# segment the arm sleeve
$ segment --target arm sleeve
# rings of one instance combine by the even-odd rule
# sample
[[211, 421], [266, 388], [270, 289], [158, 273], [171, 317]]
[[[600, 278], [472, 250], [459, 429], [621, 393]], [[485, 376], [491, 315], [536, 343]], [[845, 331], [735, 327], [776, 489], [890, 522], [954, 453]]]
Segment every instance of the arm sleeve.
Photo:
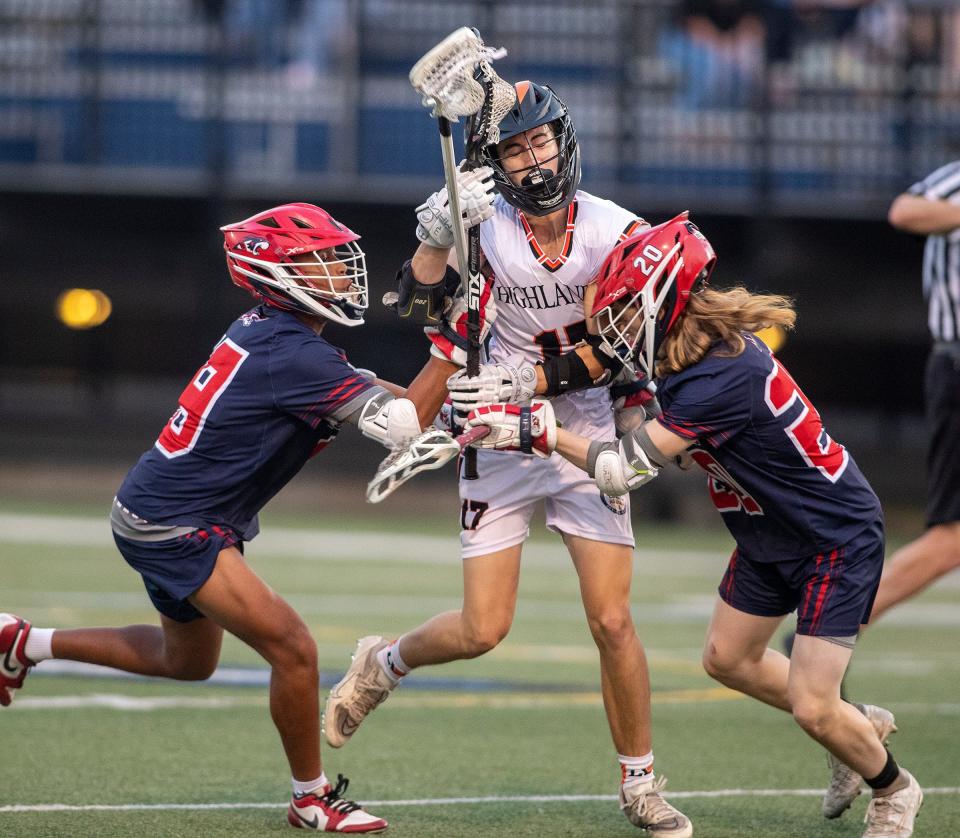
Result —
[[275, 398], [280, 409], [315, 428], [324, 420], [340, 423], [353, 413], [373, 395], [372, 390], [378, 391], [382, 389], [348, 362], [343, 352], [322, 340], [304, 342], [293, 356], [289, 364], [277, 366], [272, 372]]
[[738, 363], [736, 358], [714, 359], [706, 363], [701, 363], [667, 379], [657, 393], [664, 411], [657, 420], [665, 429], [692, 441], [701, 439], [713, 446], [718, 447], [748, 424], [751, 418], [752, 388], [750, 369], [746, 364]]
[[908, 194], [935, 200], [944, 200], [952, 197], [955, 193], [960, 192], [960, 161], [955, 161], [938, 169], [922, 180], [914, 184], [907, 190]]

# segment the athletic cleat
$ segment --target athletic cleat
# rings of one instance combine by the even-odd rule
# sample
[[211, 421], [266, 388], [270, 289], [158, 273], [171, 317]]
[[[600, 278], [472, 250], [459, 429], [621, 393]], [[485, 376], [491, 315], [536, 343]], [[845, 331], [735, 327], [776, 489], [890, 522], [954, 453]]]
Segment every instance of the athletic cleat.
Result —
[[[822, 800], [822, 815], [830, 820], [839, 817], [846, 811], [861, 792], [862, 778], [858, 773], [828, 752], [827, 761], [831, 771], [831, 780]], [[871, 722], [882, 744], [886, 742], [890, 734], [897, 731], [893, 714], [886, 709], [873, 705], [854, 704]]]
[[10, 614], [0, 612], [0, 705], [9, 706], [13, 699], [15, 691], [21, 688], [30, 668], [36, 664], [25, 655], [25, 644], [31, 628], [31, 623]]
[[380, 636], [368, 636], [360, 639], [351, 664], [344, 676], [332, 689], [325, 704], [323, 726], [327, 742], [334, 748], [342, 747], [354, 734], [366, 716], [385, 700], [397, 684], [382, 669], [376, 658], [377, 653], [390, 642]]
[[326, 792], [318, 795], [314, 792], [303, 794], [294, 794], [288, 810], [288, 822], [295, 827], [320, 831], [344, 833], [376, 833], [384, 831], [388, 825], [386, 821], [369, 814], [359, 804], [341, 797], [348, 787], [349, 780], [340, 774], [335, 788], [328, 786]]
[[692, 838], [693, 828], [690, 820], [667, 802], [660, 793], [668, 781], [664, 776], [652, 781], [620, 789], [620, 807], [630, 822], [637, 827], [645, 829], [652, 838]]
[[868, 807], [864, 821], [868, 825], [861, 838], [909, 838], [913, 835], [914, 822], [923, 803], [923, 791], [913, 776], [901, 769], [909, 778], [909, 786], [887, 796], [873, 797]]

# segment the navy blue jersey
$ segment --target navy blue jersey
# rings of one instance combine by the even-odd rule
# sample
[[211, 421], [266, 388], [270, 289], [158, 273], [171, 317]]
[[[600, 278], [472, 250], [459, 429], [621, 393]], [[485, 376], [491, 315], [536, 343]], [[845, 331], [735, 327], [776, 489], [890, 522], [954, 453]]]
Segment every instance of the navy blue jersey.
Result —
[[257, 512], [300, 470], [308, 459], [334, 437], [341, 421], [361, 406], [376, 385], [348, 363], [345, 354], [290, 313], [260, 305], [235, 321], [181, 394], [178, 407], [153, 446], [128, 473], [116, 497], [132, 513], [155, 524], [204, 527], [226, 524], [248, 541], [257, 534]]
[[707, 471], [710, 494], [741, 551], [755, 561], [778, 561], [813, 555], [845, 544], [882, 515], [878, 499], [847, 450], [828, 435], [814, 406], [798, 387], [784, 367], [757, 337], [745, 333], [746, 348], [740, 356], [726, 358], [718, 345], [702, 361], [661, 381], [657, 396], [664, 412], [659, 421], [666, 429], [696, 443], [690, 454]]

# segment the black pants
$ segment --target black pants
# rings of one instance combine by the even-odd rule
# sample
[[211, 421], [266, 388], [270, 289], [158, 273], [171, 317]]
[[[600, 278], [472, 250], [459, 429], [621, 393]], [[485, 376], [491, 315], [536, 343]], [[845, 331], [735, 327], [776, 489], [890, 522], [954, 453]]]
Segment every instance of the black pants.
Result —
[[931, 526], [960, 520], [960, 342], [952, 344], [936, 344], [928, 359], [925, 380], [925, 394], [927, 414], [931, 435], [927, 461], [928, 470], [927, 497], [927, 525]]

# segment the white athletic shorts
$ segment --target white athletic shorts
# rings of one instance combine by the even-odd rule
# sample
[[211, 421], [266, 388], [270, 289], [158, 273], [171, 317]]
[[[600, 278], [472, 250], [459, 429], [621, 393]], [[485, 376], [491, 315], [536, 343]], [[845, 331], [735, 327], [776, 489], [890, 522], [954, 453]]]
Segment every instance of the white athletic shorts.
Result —
[[[460, 478], [462, 559], [485, 555], [522, 543], [529, 535], [529, 526], [536, 504], [545, 501], [546, 525], [552, 531], [609, 543], [634, 546], [628, 495], [612, 497], [601, 494], [594, 481], [583, 471], [556, 454], [547, 459], [518, 452], [481, 451], [477, 456], [479, 478], [471, 481]], [[612, 440], [616, 437], [609, 405], [604, 412], [592, 411], [593, 421], [582, 411], [568, 410], [555, 399], [554, 406], [564, 428], [596, 440]]]

